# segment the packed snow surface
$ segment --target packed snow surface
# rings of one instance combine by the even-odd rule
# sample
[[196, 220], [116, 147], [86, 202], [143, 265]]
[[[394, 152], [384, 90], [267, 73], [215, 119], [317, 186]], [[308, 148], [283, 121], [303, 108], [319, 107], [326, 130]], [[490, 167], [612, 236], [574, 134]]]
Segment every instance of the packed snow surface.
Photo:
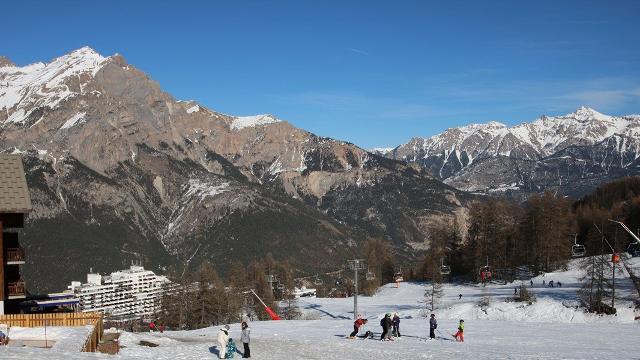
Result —
[[[348, 359], [361, 360], [384, 359], [640, 359], [639, 324], [634, 319], [630, 301], [637, 296], [627, 273], [623, 272], [617, 280], [619, 285], [618, 316], [594, 316], [573, 307], [580, 272], [575, 261], [568, 270], [545, 274], [532, 279], [534, 283], [530, 290], [539, 299], [532, 306], [508, 301], [519, 282], [502, 285], [491, 284], [485, 287], [474, 284], [445, 284], [443, 297], [433, 312], [438, 320], [437, 339], [428, 341], [428, 320], [424, 292], [431, 287], [429, 283], [401, 283], [397, 289], [394, 284], [385, 285], [372, 297], [359, 296], [359, 313], [371, 320], [361, 331], [371, 330], [378, 339], [380, 335], [379, 319], [387, 312], [398, 312], [401, 318], [400, 329], [402, 337], [389, 342], [367, 339], [348, 340], [344, 337], [352, 330], [353, 298], [338, 299], [302, 298], [298, 301], [301, 309], [311, 320], [251, 322], [251, 343], [252, 359]], [[88, 358], [149, 359], [212, 359], [217, 357], [216, 335], [220, 326], [190, 331], [168, 331], [164, 333], [121, 333], [121, 353], [115, 356], [81, 353], [56, 349], [0, 348], [0, 358], [5, 359], [84, 359]], [[454, 342], [451, 336], [461, 318], [465, 320], [465, 343]], [[231, 324], [231, 337], [237, 341], [240, 337], [240, 324]], [[562, 288], [542, 286], [543, 279], [547, 284], [551, 280], [562, 283]], [[478, 305], [479, 299], [490, 298], [490, 306], [483, 308]], [[640, 270], [640, 259], [629, 260], [634, 270]], [[141, 339], [159, 345], [153, 348], [139, 345]]]
[[264, 115], [260, 115], [241, 117], [236, 117], [233, 121], [231, 125], [231, 129], [236, 130], [245, 129], [243, 128], [253, 127], [270, 124], [282, 121], [268, 114]]

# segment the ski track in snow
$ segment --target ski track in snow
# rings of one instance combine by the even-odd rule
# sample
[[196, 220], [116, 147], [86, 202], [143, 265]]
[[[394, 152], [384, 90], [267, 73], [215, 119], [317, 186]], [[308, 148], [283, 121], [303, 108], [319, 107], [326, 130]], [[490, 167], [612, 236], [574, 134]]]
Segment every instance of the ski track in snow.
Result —
[[[438, 319], [437, 340], [428, 340], [428, 326], [423, 295], [429, 285], [425, 283], [401, 283], [399, 289], [393, 284], [384, 285], [373, 297], [359, 296], [359, 313], [371, 320], [361, 331], [372, 330], [378, 338], [380, 334], [379, 318], [385, 313], [397, 311], [402, 318], [400, 328], [403, 337], [392, 342], [364, 339], [349, 340], [344, 337], [352, 330], [353, 299], [302, 298], [298, 301], [303, 312], [316, 314], [319, 320], [277, 321], [252, 322], [252, 359], [338, 359], [369, 360], [376, 358], [413, 359], [640, 359], [639, 324], [633, 320], [634, 312], [629, 307], [631, 299], [636, 296], [626, 273], [617, 280], [619, 284], [618, 316], [599, 317], [571, 308], [563, 306], [561, 302], [573, 301], [581, 273], [575, 267], [575, 260], [568, 271], [551, 273], [533, 279], [534, 285], [531, 290], [539, 300], [531, 306], [505, 301], [521, 282], [483, 287], [473, 284], [445, 284], [442, 300], [434, 311]], [[62, 359], [69, 360], [95, 358], [114, 359], [217, 359], [216, 337], [219, 326], [204, 329], [188, 331], [168, 331], [164, 333], [121, 333], [121, 354], [116, 356], [74, 352], [72, 347], [55, 347], [51, 349], [0, 347], [0, 358], [13, 360], [34, 359]], [[455, 331], [459, 317], [465, 319], [465, 343], [452, 341], [450, 334]], [[483, 296], [490, 296], [492, 302], [485, 312], [476, 305]], [[562, 288], [542, 287], [542, 279], [563, 282]], [[237, 341], [240, 337], [240, 324], [231, 324], [231, 337]], [[153, 348], [138, 345], [142, 339], [160, 345]], [[640, 258], [630, 260], [633, 268], [640, 271]]]

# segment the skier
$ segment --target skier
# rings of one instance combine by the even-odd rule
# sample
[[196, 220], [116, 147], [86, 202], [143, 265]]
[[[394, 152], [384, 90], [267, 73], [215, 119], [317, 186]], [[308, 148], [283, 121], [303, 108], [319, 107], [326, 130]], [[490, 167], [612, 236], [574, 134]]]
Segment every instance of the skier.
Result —
[[150, 332], [154, 332], [156, 330], [156, 326], [154, 321], [151, 321], [149, 324], [149, 330]]
[[430, 339], [435, 339], [435, 331], [437, 328], [437, 321], [435, 317], [435, 314], [431, 314], [430, 323], [430, 336], [429, 334]]
[[227, 359], [229, 359], [233, 358], [236, 350], [236, 347], [234, 342], [232, 338], [229, 338], [229, 339], [225, 355], [226, 360]]
[[391, 339], [388, 333], [389, 329], [392, 325], [391, 314], [387, 313], [383, 319], [381, 319], [380, 324], [382, 327], [382, 334], [380, 340], [391, 340]]
[[549, 287], [553, 288], [554, 286], [554, 282], [555, 281], [551, 280], [549, 282]]
[[533, 282], [534, 281], [530, 280], [530, 286], [533, 287]]
[[459, 300], [461, 300], [462, 296], [462, 294], [459, 294]]
[[514, 288], [514, 296], [517, 295], [517, 288], [518, 287]]
[[562, 287], [562, 283], [559, 281], [558, 280], [557, 285], [558, 287]]
[[354, 322], [354, 330], [349, 336], [350, 339], [354, 339], [356, 336], [358, 332], [360, 327], [366, 324], [367, 324], [368, 320], [366, 319], [359, 318], [355, 321]]
[[247, 322], [243, 321], [241, 324], [242, 332], [241, 337], [241, 341], [243, 344], [244, 350], [243, 354], [243, 358], [250, 358], [250, 350], [249, 346], [250, 340], [250, 329]]
[[392, 322], [393, 331], [392, 332], [393, 336], [397, 337], [401, 337], [399, 329], [400, 322], [400, 318], [397, 312], [396, 312], [393, 317]]
[[226, 354], [226, 348], [229, 338], [229, 329], [230, 329], [229, 325], [225, 325], [224, 327], [220, 329], [217, 336], [218, 348], [219, 353], [218, 354], [220, 359], [224, 359]]
[[460, 342], [464, 342], [464, 320], [461, 319], [459, 322], [458, 330], [454, 336], [455, 340]]

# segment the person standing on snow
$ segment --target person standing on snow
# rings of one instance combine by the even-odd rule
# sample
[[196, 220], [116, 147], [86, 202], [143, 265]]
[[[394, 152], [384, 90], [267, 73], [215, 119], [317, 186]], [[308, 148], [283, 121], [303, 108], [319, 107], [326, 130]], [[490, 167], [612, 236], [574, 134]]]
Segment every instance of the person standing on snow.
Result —
[[530, 280], [530, 286], [533, 287], [533, 280]]
[[398, 314], [399, 313], [395, 313], [392, 320], [392, 324], [393, 330], [392, 332], [393, 336], [397, 337], [401, 337], [399, 329], [400, 322], [400, 318]]
[[464, 320], [461, 319], [459, 322], [458, 330], [456, 334], [454, 336], [455, 340], [460, 342], [464, 342]]
[[435, 339], [435, 331], [437, 328], [437, 321], [435, 317], [435, 314], [431, 314], [430, 321], [430, 339]]
[[243, 354], [243, 358], [250, 358], [250, 350], [249, 346], [250, 340], [250, 329], [247, 323], [248, 322], [243, 321], [241, 324], [242, 333], [241, 334], [241, 341], [243, 344], [244, 350]]
[[380, 340], [391, 340], [391, 339], [388, 333], [389, 329], [392, 325], [391, 314], [387, 313], [383, 319], [381, 319], [380, 324], [382, 327], [382, 334]]
[[230, 329], [229, 325], [225, 325], [224, 327], [219, 330], [217, 337], [219, 356], [220, 359], [224, 359], [226, 354], [226, 347], [228, 343], [229, 337], [229, 329]]
[[462, 294], [457, 295], [459, 296], [459, 300], [461, 300], [462, 296]]
[[360, 327], [366, 324], [369, 321], [366, 319], [359, 318], [355, 321], [354, 322], [354, 330], [349, 336], [350, 339], [354, 339], [358, 332]]

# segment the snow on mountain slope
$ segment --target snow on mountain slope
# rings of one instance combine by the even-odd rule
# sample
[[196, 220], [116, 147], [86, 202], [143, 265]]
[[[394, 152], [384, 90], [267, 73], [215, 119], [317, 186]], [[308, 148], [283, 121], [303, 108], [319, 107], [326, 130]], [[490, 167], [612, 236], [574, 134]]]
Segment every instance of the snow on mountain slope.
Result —
[[[534, 150], [536, 155], [540, 157], [549, 155], [572, 143], [581, 142], [592, 144], [599, 142], [615, 134], [630, 136], [640, 136], [640, 116], [632, 115], [617, 117], [602, 114], [593, 109], [585, 107], [581, 107], [574, 112], [560, 116], [543, 116], [530, 123], [524, 123], [510, 128], [501, 123], [493, 121], [485, 124], [473, 124], [457, 128], [451, 128], [440, 134], [427, 138], [414, 138], [408, 143], [397, 148], [396, 151], [402, 151], [402, 148], [410, 148], [415, 156], [420, 155], [424, 158], [444, 152], [463, 151], [469, 154], [469, 164], [477, 155], [494, 156], [498, 155], [511, 156], [511, 151], [518, 147], [525, 147]], [[530, 153], [524, 152], [524, 157], [529, 158]]]
[[[553, 189], [572, 196], [579, 196], [601, 183], [626, 175], [633, 175], [639, 172], [640, 144], [640, 115], [608, 116], [588, 107], [581, 107], [574, 112], [559, 116], [543, 116], [532, 122], [510, 127], [497, 122], [471, 125], [449, 129], [442, 133], [428, 138], [417, 137], [385, 154], [389, 158], [418, 163], [449, 184], [462, 190], [488, 192], [502, 192], [502, 188], [511, 191], [537, 192], [546, 189]], [[568, 188], [567, 183], [575, 186]]]
[[6, 123], [22, 123], [36, 109], [40, 107], [54, 108], [67, 98], [83, 93], [83, 86], [97, 73], [108, 58], [103, 57], [87, 46], [57, 58], [46, 64], [42, 63], [37, 63], [21, 67], [10, 64], [0, 67], [0, 108], [7, 116]]
[[262, 115], [249, 116], [241, 117], [236, 117], [233, 121], [231, 125], [231, 129], [238, 130], [250, 127], [253, 127], [270, 124], [280, 122], [282, 121], [269, 114], [264, 114]]

